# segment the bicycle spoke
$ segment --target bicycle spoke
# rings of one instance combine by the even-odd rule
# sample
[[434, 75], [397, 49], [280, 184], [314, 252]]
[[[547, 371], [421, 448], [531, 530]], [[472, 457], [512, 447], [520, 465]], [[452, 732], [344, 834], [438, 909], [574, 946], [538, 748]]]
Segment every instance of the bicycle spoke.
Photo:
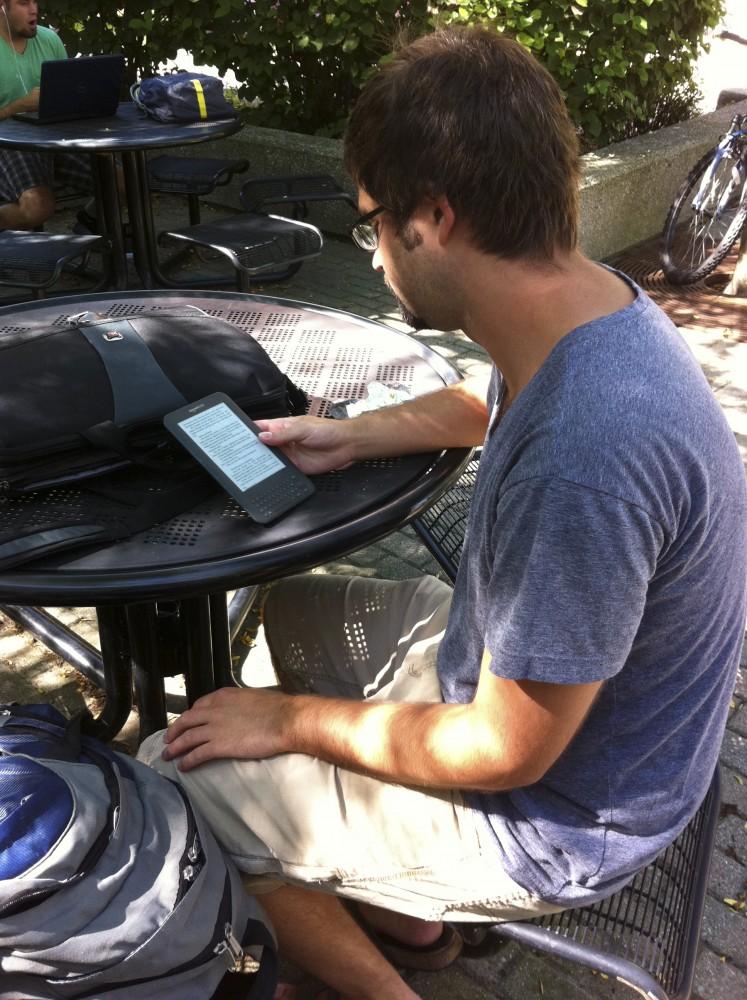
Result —
[[679, 216], [675, 215], [668, 230], [667, 257], [666, 261], [668, 273], [687, 275], [710, 271], [723, 256], [731, 242], [742, 204], [740, 194], [746, 185], [745, 172], [737, 151], [728, 148], [715, 164], [712, 158], [704, 158], [688, 179], [687, 189], [679, 192]]

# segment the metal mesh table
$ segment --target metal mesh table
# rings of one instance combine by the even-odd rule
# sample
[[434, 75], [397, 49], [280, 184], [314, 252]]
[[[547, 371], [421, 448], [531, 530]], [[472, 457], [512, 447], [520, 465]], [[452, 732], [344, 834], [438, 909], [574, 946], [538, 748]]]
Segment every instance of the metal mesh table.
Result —
[[[181, 638], [188, 661], [188, 697], [193, 698], [230, 677], [226, 636], [225, 591], [312, 567], [383, 536], [413, 518], [438, 497], [459, 474], [470, 452], [452, 451], [365, 462], [315, 478], [316, 495], [273, 525], [258, 526], [231, 500], [220, 492], [185, 514], [121, 542], [94, 549], [48, 557], [0, 574], [0, 601], [10, 605], [93, 605], [98, 608], [103, 643], [113, 653], [104, 656], [105, 687], [113, 701], [102, 724], [109, 736], [129, 710], [121, 678], [136, 646], [141, 680], [160, 672], [158, 602], [179, 600], [189, 604]], [[416, 396], [457, 381], [460, 375], [438, 355], [409, 336], [352, 315], [296, 302], [234, 293], [177, 291], [105, 293], [28, 304], [0, 311], [0, 333], [45, 325], [64, 324], [67, 317], [86, 309], [119, 318], [147, 310], [193, 305], [252, 334], [281, 368], [311, 396], [310, 413], [325, 416], [333, 402], [363, 397], [370, 381], [406, 386]], [[0, 499], [0, 523], [57, 506], [68, 514], [79, 505], [86, 514], [81, 492], [67, 487], [22, 499]], [[160, 703], [151, 710], [147, 729], [164, 719]], [[121, 618], [126, 605], [127, 626]]]
[[150, 204], [146, 160], [146, 151], [185, 146], [213, 140], [233, 134], [243, 126], [239, 118], [231, 118], [192, 122], [163, 123], [147, 117], [132, 102], [122, 102], [114, 116], [40, 125], [11, 119], [0, 122], [0, 148], [27, 149], [50, 153], [70, 151], [91, 153], [94, 185], [100, 220], [111, 243], [111, 253], [108, 259], [107, 287], [127, 288], [127, 264], [119, 195], [115, 169], [115, 154], [120, 158], [124, 175], [126, 200], [132, 233], [134, 261], [143, 286], [149, 288], [160, 282], [165, 283], [159, 271], [152, 213]]

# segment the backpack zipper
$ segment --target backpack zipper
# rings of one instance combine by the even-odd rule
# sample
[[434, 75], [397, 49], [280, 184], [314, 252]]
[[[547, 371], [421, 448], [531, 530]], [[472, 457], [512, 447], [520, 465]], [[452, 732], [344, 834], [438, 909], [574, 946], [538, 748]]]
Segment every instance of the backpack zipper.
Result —
[[[232, 897], [230, 875], [226, 872], [223, 892], [216, 920], [216, 930], [207, 946], [189, 961], [173, 968], [167, 969], [160, 975], [116, 982], [106, 981], [107, 968], [83, 977], [60, 980], [46, 979], [50, 985], [82, 983], [87, 979], [101, 978], [106, 987], [106, 995], [115, 996], [120, 990], [126, 997], [128, 989], [151, 982], [167, 981], [171, 977], [175, 977], [213, 961], [217, 957], [229, 953], [233, 964], [238, 963], [244, 955], [243, 948], [234, 934], [231, 922]], [[76, 1000], [102, 996], [102, 983], [88, 991], [76, 993]]]
[[205, 864], [205, 857], [199, 836], [195, 817], [190, 803], [182, 787], [174, 782], [174, 786], [182, 799], [187, 819], [187, 830], [185, 846], [180, 859], [179, 868], [180, 873], [175, 905], [177, 905], [195, 881]]

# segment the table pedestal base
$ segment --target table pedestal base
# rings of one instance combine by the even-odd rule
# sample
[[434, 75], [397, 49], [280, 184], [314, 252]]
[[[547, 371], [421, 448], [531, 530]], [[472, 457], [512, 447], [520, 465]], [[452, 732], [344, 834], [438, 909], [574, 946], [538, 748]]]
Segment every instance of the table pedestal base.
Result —
[[86, 734], [107, 741], [113, 739], [125, 723], [135, 701], [140, 715], [139, 741], [167, 725], [164, 677], [184, 674], [188, 705], [219, 687], [238, 685], [232, 669], [231, 646], [258, 592], [258, 587], [247, 587], [236, 592], [228, 608], [224, 592], [180, 600], [100, 607], [96, 609], [101, 653], [43, 609], [0, 605], [0, 611], [34, 636], [103, 691], [106, 705], [99, 716], [85, 721], [83, 727]]

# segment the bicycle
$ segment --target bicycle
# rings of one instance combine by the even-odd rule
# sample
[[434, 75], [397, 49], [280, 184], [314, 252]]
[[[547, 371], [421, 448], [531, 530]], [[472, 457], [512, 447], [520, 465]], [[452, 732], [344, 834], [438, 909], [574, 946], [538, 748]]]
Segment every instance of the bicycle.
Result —
[[729, 130], [714, 149], [705, 154], [692, 169], [677, 194], [669, 210], [662, 234], [661, 266], [669, 281], [675, 284], [686, 284], [698, 281], [711, 273], [725, 257], [740, 235], [747, 219], [747, 114], [733, 116]]

